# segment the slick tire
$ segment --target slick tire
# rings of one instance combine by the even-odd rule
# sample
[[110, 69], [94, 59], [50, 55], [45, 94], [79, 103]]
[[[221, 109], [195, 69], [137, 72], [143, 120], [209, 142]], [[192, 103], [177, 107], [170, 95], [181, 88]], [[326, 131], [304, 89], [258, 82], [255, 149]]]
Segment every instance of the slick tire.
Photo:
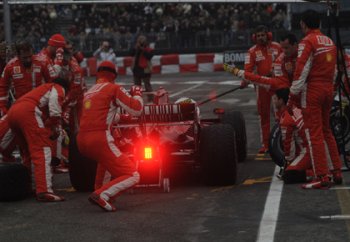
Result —
[[226, 124], [230, 124], [234, 129], [235, 133], [236, 141], [237, 148], [238, 162], [244, 162], [246, 158], [247, 154], [247, 141], [246, 128], [245, 121], [244, 117], [242, 113], [238, 111], [232, 111], [225, 113], [222, 118], [222, 123]]
[[96, 161], [87, 158], [81, 155], [78, 149], [76, 141], [76, 137], [72, 137], [70, 141], [69, 148], [69, 174], [71, 183], [74, 189], [78, 191], [85, 192], [89, 192], [94, 191], [94, 187], [96, 172], [97, 165]]
[[215, 124], [203, 128], [200, 133], [200, 144], [199, 148], [200, 152], [200, 159], [202, 171], [202, 175], [204, 182], [208, 185], [231, 185], [236, 183], [237, 177], [237, 156], [235, 138], [235, 134], [234, 130], [231, 125], [227, 124]]
[[27, 197], [31, 194], [31, 181], [30, 174], [27, 168], [20, 163], [16, 162], [6, 163], [0, 163], [0, 201], [14, 201], [21, 200]]

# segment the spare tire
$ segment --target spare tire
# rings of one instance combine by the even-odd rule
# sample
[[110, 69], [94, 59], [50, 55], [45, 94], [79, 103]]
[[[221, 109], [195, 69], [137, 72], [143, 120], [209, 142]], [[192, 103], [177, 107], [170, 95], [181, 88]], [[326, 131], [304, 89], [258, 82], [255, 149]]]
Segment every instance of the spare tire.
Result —
[[210, 126], [204, 127], [200, 132], [200, 142], [199, 146], [201, 167], [204, 181], [208, 185], [231, 185], [236, 183], [237, 177], [237, 156], [235, 138], [235, 134], [234, 130], [231, 125], [227, 124], [215, 124]]
[[89, 192], [94, 191], [95, 177], [96, 176], [97, 162], [85, 157], [79, 152], [76, 141], [76, 137], [72, 137], [70, 140], [69, 149], [69, 174], [71, 183], [74, 189], [78, 191], [85, 192]]
[[269, 142], [269, 148], [268, 148], [270, 156], [275, 164], [281, 167], [284, 167], [285, 161], [283, 148], [282, 139], [280, 128], [278, 123], [276, 123], [273, 127], [270, 133]]
[[246, 129], [245, 120], [243, 114], [239, 111], [232, 111], [225, 113], [222, 117], [222, 123], [229, 124], [234, 128], [237, 148], [238, 162], [244, 162], [246, 158], [247, 154], [247, 140]]
[[342, 145], [343, 143], [347, 144], [349, 142], [350, 138], [350, 115], [349, 106], [345, 106], [345, 107], [342, 111], [342, 116], [340, 115], [341, 113], [338, 106], [333, 106], [331, 110], [330, 117], [330, 125], [332, 129], [333, 133], [334, 136], [338, 145]]
[[16, 162], [6, 163], [0, 163], [0, 201], [14, 201], [23, 199], [27, 197], [31, 194], [31, 178], [29, 170], [24, 166], [20, 163]]

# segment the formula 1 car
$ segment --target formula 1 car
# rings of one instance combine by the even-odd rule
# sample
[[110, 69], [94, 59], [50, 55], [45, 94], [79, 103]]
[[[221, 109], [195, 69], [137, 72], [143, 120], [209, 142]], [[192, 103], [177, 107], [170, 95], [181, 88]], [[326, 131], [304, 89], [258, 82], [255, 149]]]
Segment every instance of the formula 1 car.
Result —
[[[114, 127], [114, 138], [119, 148], [137, 162], [140, 175], [140, 182], [138, 186], [160, 186], [166, 192], [170, 191], [170, 174], [175, 167], [174, 163], [184, 163], [200, 169], [204, 182], [209, 185], [230, 185], [235, 183], [237, 178], [237, 163], [245, 160], [247, 153], [247, 146], [245, 122], [242, 112], [236, 111], [226, 112], [222, 109], [214, 109], [215, 118], [201, 119], [198, 104], [191, 99], [185, 98], [174, 103], [169, 103], [168, 92], [161, 88], [154, 93], [154, 103], [145, 105], [142, 115], [138, 117], [131, 117], [120, 109], [120, 120]], [[73, 138], [70, 145], [70, 176], [73, 187], [79, 191], [89, 191], [93, 190], [96, 162], [80, 156]]]

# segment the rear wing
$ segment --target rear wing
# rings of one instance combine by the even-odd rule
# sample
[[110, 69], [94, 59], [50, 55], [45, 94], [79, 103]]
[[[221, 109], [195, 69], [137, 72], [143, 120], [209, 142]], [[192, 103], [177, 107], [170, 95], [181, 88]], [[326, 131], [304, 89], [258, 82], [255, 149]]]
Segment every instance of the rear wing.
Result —
[[[180, 104], [152, 104], [144, 105], [143, 110], [141, 116], [137, 117], [133, 117], [127, 120], [120, 120], [117, 126], [120, 127], [128, 127], [132, 126], [142, 124], [147, 126], [150, 125], [168, 125], [171, 123], [175, 123], [180, 124], [184, 122], [189, 123], [186, 121], [197, 121], [199, 114], [197, 110], [197, 105], [194, 103], [184, 103]], [[123, 109], [120, 113], [127, 114]]]

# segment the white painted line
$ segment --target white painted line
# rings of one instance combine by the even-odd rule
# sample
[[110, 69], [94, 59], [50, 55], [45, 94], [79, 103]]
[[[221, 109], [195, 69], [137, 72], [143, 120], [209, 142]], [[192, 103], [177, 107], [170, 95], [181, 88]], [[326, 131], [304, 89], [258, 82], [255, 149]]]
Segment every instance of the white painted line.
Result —
[[331, 215], [329, 216], [319, 216], [320, 219], [324, 219], [335, 220], [350, 220], [350, 215]]
[[184, 93], [197, 88], [207, 82], [203, 82], [201, 83], [200, 83], [196, 85], [192, 86], [188, 88], [172, 94], [170, 95], [169, 96], [169, 97], [173, 97], [181, 95]]
[[330, 190], [350, 190], [350, 187], [348, 186], [341, 186], [337, 187], [331, 187]]
[[279, 173], [280, 168], [276, 165], [275, 169], [267, 198], [265, 204], [265, 206], [258, 233], [257, 242], [273, 242], [276, 228], [279, 211], [281, 196], [283, 188], [283, 182], [276, 177]]

